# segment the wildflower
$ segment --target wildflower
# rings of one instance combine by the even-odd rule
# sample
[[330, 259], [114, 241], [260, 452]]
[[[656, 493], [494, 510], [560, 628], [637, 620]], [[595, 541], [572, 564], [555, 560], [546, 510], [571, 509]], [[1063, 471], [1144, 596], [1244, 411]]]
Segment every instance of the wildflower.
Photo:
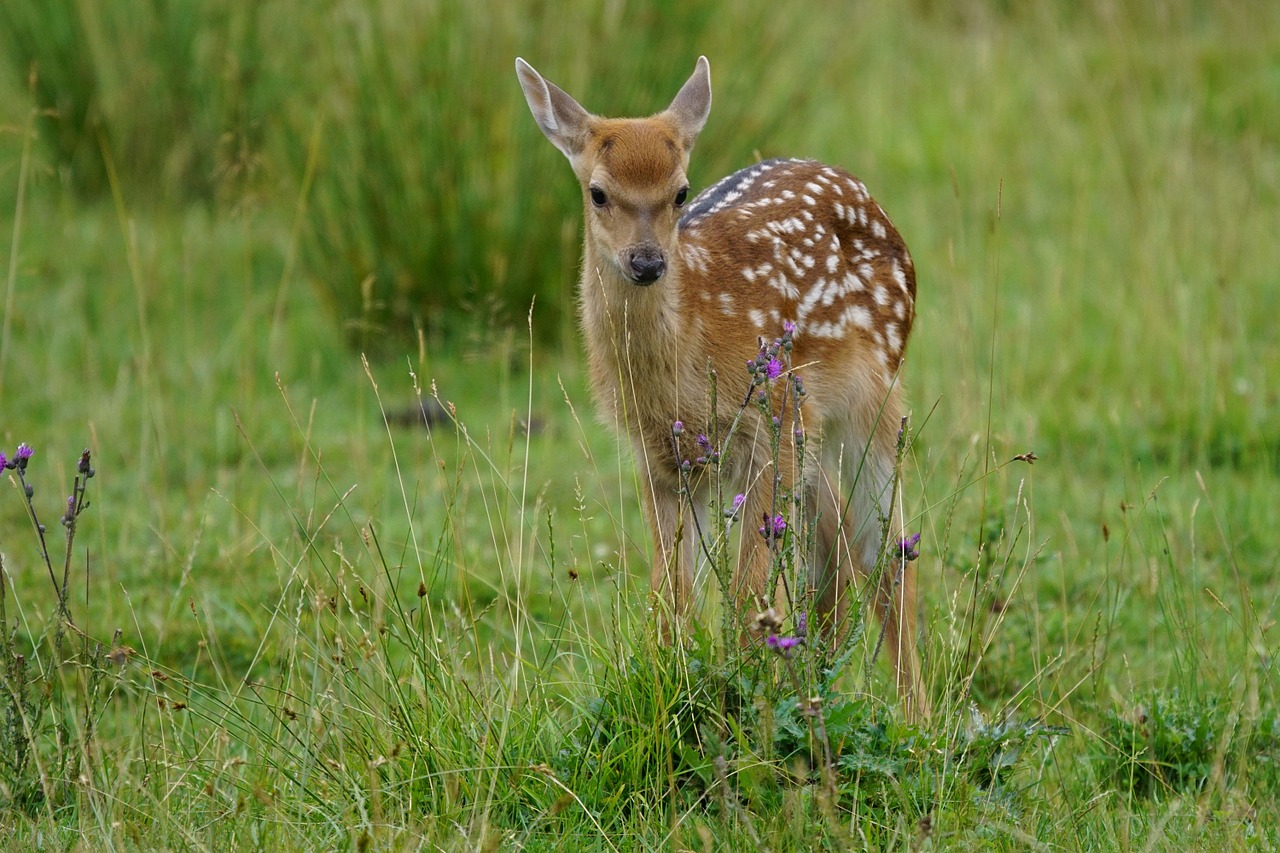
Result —
[[680, 464], [680, 469], [682, 473], [688, 474], [692, 469], [692, 463], [688, 460], [683, 460]]
[[87, 449], [82, 452], [77, 468], [78, 472], [88, 478], [92, 478], [95, 474], [95, 470], [91, 467], [90, 460], [90, 451]]
[[682, 436], [684, 429], [683, 421], [677, 420], [672, 423], [672, 434], [677, 437]]
[[774, 608], [769, 607], [763, 611], [759, 612], [753, 617], [752, 626], [756, 631], [765, 632], [769, 632], [771, 636], [781, 627], [782, 621], [777, 612]]
[[765, 538], [766, 542], [773, 542], [781, 538], [785, 532], [787, 527], [786, 522], [782, 515], [778, 514], [771, 517], [766, 513], [763, 517], [764, 521], [763, 525], [758, 529], [759, 533]]
[[745, 500], [745, 494], [739, 493], [732, 500], [731, 506], [724, 511], [724, 517], [728, 519], [736, 519], [741, 508]]
[[916, 533], [899, 541], [897, 552], [905, 563], [916, 560], [919, 556], [919, 551], [918, 547], [921, 537], [921, 533]]
[[806, 392], [805, 388], [800, 376], [797, 374], [793, 374], [791, 378], [794, 387], [794, 391], [797, 398], [801, 398], [805, 396]]
[[0, 450], [0, 471], [6, 469], [9, 465], [7, 458], [4, 453]]
[[25, 443], [20, 443], [15, 452], [13, 463], [16, 468], [20, 471], [25, 471], [28, 461], [34, 453], [33, 449]]
[[701, 452], [695, 461], [697, 465], [716, 464], [719, 462], [720, 455], [705, 434], [699, 434], [696, 438], [697, 445]]
[[782, 636], [775, 634], [771, 634], [766, 640], [766, 645], [786, 659], [790, 659], [796, 646], [801, 645], [804, 641], [801, 637], [793, 636]]
[[74, 494], [67, 498], [67, 509], [65, 514], [62, 519], [62, 523], [65, 525], [72, 523], [75, 519], [76, 513], [76, 499]]
[[782, 361], [775, 357], [771, 357], [766, 366], [766, 375], [769, 380], [774, 380], [780, 375], [783, 369]]
[[803, 638], [807, 636], [807, 611], [800, 613], [797, 619], [796, 634], [797, 637]]

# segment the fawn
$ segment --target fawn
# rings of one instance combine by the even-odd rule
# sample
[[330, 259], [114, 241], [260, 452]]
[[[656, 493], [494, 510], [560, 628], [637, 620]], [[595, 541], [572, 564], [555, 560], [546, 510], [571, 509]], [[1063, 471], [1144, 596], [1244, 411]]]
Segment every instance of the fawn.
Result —
[[[693, 581], [695, 529], [707, 530], [705, 520], [693, 517], [709, 496], [707, 478], [690, 469], [680, 432], [723, 437], [738, 417], [733, 453], [726, 452], [720, 473], [744, 496], [737, 566], [730, 592], [741, 614], [782, 602], [782, 587], [770, 591], [770, 524], [779, 494], [794, 495], [816, 529], [816, 550], [805, 595], [814, 597], [817, 626], [842, 626], [854, 571], [871, 578], [881, 566], [875, 600], [900, 693], [910, 715], [927, 713], [915, 642], [915, 576], [902, 540], [896, 467], [902, 404], [898, 375], [914, 314], [915, 268], [903, 240], [861, 182], [839, 169], [808, 160], [769, 160], [733, 173], [690, 200], [686, 171], [691, 150], [710, 113], [710, 63], [704, 57], [666, 110], [644, 119], [609, 119], [591, 114], [522, 59], [515, 60], [518, 79], [538, 127], [569, 160], [582, 188], [586, 232], [580, 284], [580, 314], [593, 389], [604, 420], [624, 423], [642, 474], [643, 500], [655, 547], [651, 579], [658, 619], [678, 623], [687, 607]], [[777, 389], [777, 357], [785, 349], [803, 377], [803, 408]], [[823, 464], [799, 465], [797, 447], [818, 445]], [[770, 443], [777, 431], [800, 440]], [[681, 486], [695, 498], [682, 507]], [[761, 407], [741, 403], [760, 394]], [[764, 536], [753, 532], [762, 517]]]

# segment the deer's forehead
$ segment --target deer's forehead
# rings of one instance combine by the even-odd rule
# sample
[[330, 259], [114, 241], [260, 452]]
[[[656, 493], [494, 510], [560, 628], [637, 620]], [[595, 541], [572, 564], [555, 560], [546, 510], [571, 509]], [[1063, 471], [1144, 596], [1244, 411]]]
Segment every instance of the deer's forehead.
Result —
[[630, 120], [606, 120], [597, 125], [593, 133], [597, 155], [596, 159], [597, 167], [605, 169], [616, 182], [636, 187], [660, 187], [665, 189], [668, 182], [682, 177], [685, 158], [676, 131], [669, 123], [658, 118]]

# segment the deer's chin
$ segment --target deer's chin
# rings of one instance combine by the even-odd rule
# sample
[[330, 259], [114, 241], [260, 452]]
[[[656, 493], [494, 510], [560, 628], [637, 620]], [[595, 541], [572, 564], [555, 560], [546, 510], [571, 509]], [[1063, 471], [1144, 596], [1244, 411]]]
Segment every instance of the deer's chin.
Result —
[[666, 275], [663, 273], [640, 275], [633, 272], [626, 275], [626, 278], [634, 285], [642, 288], [651, 286], [661, 280]]

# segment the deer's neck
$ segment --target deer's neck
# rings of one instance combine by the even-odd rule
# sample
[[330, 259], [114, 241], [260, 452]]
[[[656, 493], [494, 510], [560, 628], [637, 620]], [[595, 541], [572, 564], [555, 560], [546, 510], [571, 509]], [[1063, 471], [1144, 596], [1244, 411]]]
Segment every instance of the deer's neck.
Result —
[[639, 285], [622, 276], [613, 263], [602, 257], [588, 244], [584, 256], [581, 286], [581, 308], [584, 331], [593, 350], [603, 349], [629, 352], [633, 360], [662, 360], [662, 354], [676, 349], [682, 335], [684, 320], [678, 307], [682, 272], [678, 256], [671, 258], [666, 275], [651, 285]]
[[680, 311], [683, 266], [678, 254], [670, 258], [667, 273], [651, 286], [640, 286], [623, 277], [609, 260], [603, 257], [588, 243], [585, 250], [580, 294], [583, 331], [592, 365], [592, 377], [598, 393], [607, 398], [616, 395], [632, 398], [639, 407], [671, 408], [667, 403], [680, 383], [682, 363], [688, 365], [688, 318]]

